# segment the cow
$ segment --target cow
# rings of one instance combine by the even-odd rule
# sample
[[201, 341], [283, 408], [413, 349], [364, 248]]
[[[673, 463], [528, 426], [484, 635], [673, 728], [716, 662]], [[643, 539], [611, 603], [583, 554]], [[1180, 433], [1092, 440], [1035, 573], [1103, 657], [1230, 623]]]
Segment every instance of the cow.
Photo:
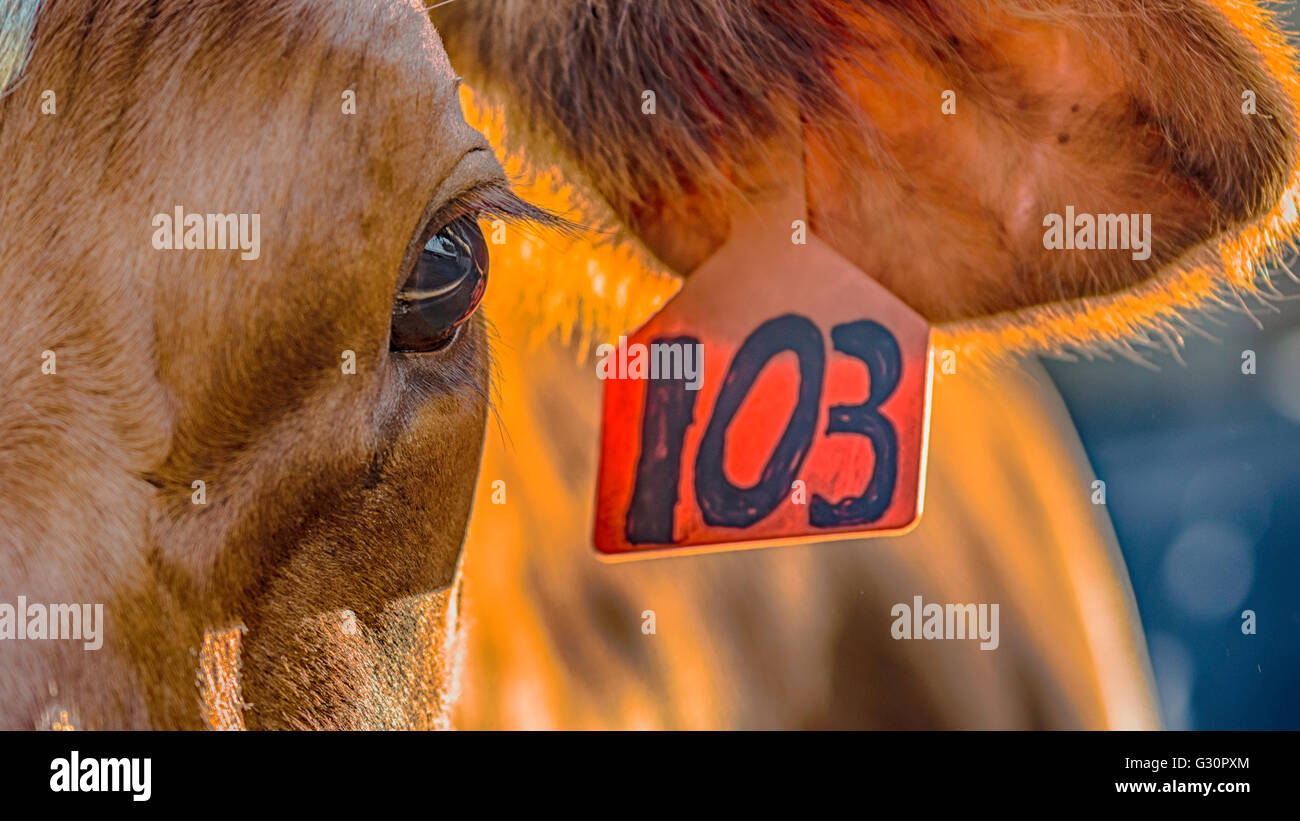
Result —
[[[564, 327], [551, 305], [601, 306], [586, 320], [612, 336], [644, 319], [672, 292], [651, 278], [626, 275], [625, 249], [652, 268], [687, 277], [725, 240], [732, 220], [773, 195], [772, 163], [803, 155], [811, 230], [937, 325], [937, 347], [961, 366], [936, 382], [926, 514], [907, 536], [605, 567], [575, 552], [589, 520], [598, 386], [565, 356], [538, 354], [522, 329], [505, 345], [507, 445], [489, 438], [482, 492], [503, 478], [514, 494], [508, 508], [479, 508], [472, 520], [465, 574], [467, 612], [475, 614], [459, 720], [464, 726], [605, 727], [1149, 728], [1160, 723], [1132, 592], [1085, 454], [1043, 370], [1013, 355], [1042, 351], [1132, 358], [1177, 346], [1206, 306], [1238, 308], [1275, 293], [1259, 264], [1289, 250], [1295, 222], [1294, 56], [1269, 16], [1250, 3], [621, 2], [547, 3], [489, 0], [445, 5], [433, 14], [453, 62], [489, 105], [484, 122], [544, 174], [529, 196], [546, 197], [554, 182], [578, 186], [557, 199], [616, 232], [616, 250], [524, 247], [508, 266], [541, 309], [514, 305], [510, 327]], [[891, 640], [886, 631], [892, 606], [921, 592], [951, 601], [999, 601], [1017, 628], [1003, 654]], [[1076, 212], [1149, 218], [1151, 247], [1065, 253], [1052, 246], [1051, 221]], [[656, 616], [657, 635], [642, 633], [642, 612]], [[586, 387], [556, 397], [556, 383]]]
[[[954, 386], [935, 419], [978, 419], [972, 449], [1014, 408], [1027, 415], [1020, 444], [971, 457], [954, 434], [936, 434], [936, 497], [911, 544], [951, 545], [900, 565], [901, 550], [858, 543], [665, 562], [632, 574], [592, 564], [568, 519], [543, 556], [566, 550], [551, 579], [525, 579], [537, 530], [494, 542], [481, 499], [462, 578], [462, 550], [491, 403], [490, 324], [477, 308], [485, 283], [520, 282], [488, 260], [513, 254], [486, 243], [477, 220], [519, 221], [566, 231], [568, 224], [514, 194], [490, 143], [461, 114], [461, 78], [504, 100], [512, 134], [589, 193], [585, 205], [667, 271], [687, 277], [726, 235], [731, 214], [774, 184], [756, 157], [805, 156], [812, 230], [944, 331], [964, 361], [1070, 345], [1119, 345], [1177, 327], [1178, 317], [1228, 287], [1243, 291], [1265, 284], [1257, 268], [1294, 230], [1294, 59], [1265, 16], [1249, 4], [740, 2], [583, 3], [464, 0], [435, 10], [437, 31], [420, 2], [15, 0], [0, 13], [0, 156], [4, 156], [0, 272], [8, 301], [0, 422], [0, 602], [103, 605], [103, 647], [43, 638], [0, 644], [0, 727], [431, 728], [451, 726], [459, 681], [469, 690], [462, 725], [741, 726], [1151, 726], [1155, 718], [1132, 601], [1103, 515], [1054, 508], [1038, 493], [1024, 532], [999, 560], [995, 522], [960, 515], [986, 489], [1067, 485], [1083, 459], [1076, 441], [1053, 438], [1063, 410], [1018, 376], [991, 377], [1004, 405], [981, 403], [979, 385]], [[1045, 627], [995, 666], [917, 658], [887, 640], [889, 577], [947, 586], [984, 556], [1011, 575], [999, 588]], [[1064, 208], [1153, 215], [1150, 258], [1047, 254], [1039, 219]], [[490, 640], [464, 648], [461, 612], [470, 608], [488, 640], [508, 631], [567, 670], [549, 681], [635, 679], [586, 715], [529, 696], [530, 681]], [[552, 405], [532, 443], [553, 427], [556, 446], [590, 447], [593, 426], [572, 413], [592, 385], [542, 350], [503, 356], [519, 387], [545, 385]], [[626, 641], [640, 579], [661, 599], [678, 589], [681, 631], [662, 652]], [[564, 622], [586, 613], [615, 645], [612, 667]], [[1077, 527], [1086, 548], [1032, 553], [1034, 534]], [[893, 667], [917, 687], [891, 698], [868, 683]], [[473, 564], [484, 543], [514, 558], [499, 570]], [[524, 690], [494, 694], [484, 682], [497, 669]], [[1033, 474], [1024, 467], [1045, 450], [1066, 466]], [[564, 494], [584, 494], [586, 464], [579, 458]], [[789, 682], [752, 675], [785, 665], [800, 669]], [[646, 89], [672, 117], [640, 112]], [[569, 612], [555, 592], [579, 592]]]

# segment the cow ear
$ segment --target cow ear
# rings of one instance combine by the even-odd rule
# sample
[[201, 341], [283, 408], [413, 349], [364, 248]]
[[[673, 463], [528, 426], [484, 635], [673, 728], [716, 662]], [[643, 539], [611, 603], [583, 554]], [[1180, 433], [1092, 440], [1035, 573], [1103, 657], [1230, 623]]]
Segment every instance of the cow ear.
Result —
[[[454, 65], [480, 88], [506, 103], [507, 123], [533, 157], [555, 161], [672, 267], [684, 273], [724, 235], [727, 215], [769, 147], [802, 137], [807, 151], [808, 198], [813, 230], [927, 317], [980, 348], [1058, 347], [1140, 336], [1228, 289], [1259, 286], [1259, 263], [1294, 233], [1297, 83], [1294, 55], [1266, 14], [1250, 2], [1179, 0], [1155, 4], [1131, 0], [1002, 4], [945, 0], [741, 2], [606, 2], [591, 4], [482, 0], [473, 12], [455, 3], [435, 15]], [[1096, 222], [1104, 217], [1116, 233], [1122, 218], [1131, 236], [1097, 248]], [[1093, 222], [1093, 237], [1065, 243], [1066, 217]], [[792, 102], [800, 109], [802, 134], [792, 135], [782, 114]], [[644, 91], [655, 91], [655, 110], [644, 111]]]
[[[1250, 3], [1129, 3], [1059, 5], [1052, 14], [1014, 14], [989, 7], [967, 17], [953, 17], [944, 42], [920, 50], [915, 37], [885, 38], [906, 45], [888, 74], [852, 63], [835, 68], [866, 128], [855, 133], [839, 123], [813, 124], [815, 155], [809, 186], [817, 224], [840, 250], [972, 350], [1071, 347], [1176, 337], [1190, 308], [1268, 286], [1259, 269], [1296, 233], [1296, 72], [1293, 51]], [[865, 169], [865, 179], [843, 173], [845, 168]]]
[[[800, 34], [806, 65], [825, 66], [824, 82], [785, 92], [765, 82], [762, 104], [748, 108], [724, 94], [707, 103], [748, 124], [699, 139], [699, 166], [659, 141], [626, 146], [621, 153], [659, 157], [658, 172], [676, 171], [679, 183], [639, 177], [637, 168], [599, 167], [597, 159], [579, 165], [596, 169], [619, 218], [670, 267], [687, 274], [726, 236], [727, 217], [769, 188], [773, 153], [805, 150], [813, 230], [932, 321], [945, 324], [998, 317], [1020, 327], [1071, 312], [1063, 303], [1139, 294], [1152, 311], [1163, 297], [1184, 293], [1189, 264], [1202, 280], [1243, 230], [1273, 224], [1277, 241], [1289, 235], [1290, 189], [1296, 160], [1296, 75], [1291, 50], [1249, 6], [1217, 7], [1195, 0], [1149, 9], [1142, 3], [1114, 3], [1107, 13], [1064, 4], [1049, 15], [969, 3], [932, 17], [904, 2], [855, 9]], [[727, 89], [725, 57], [693, 65], [702, 78]], [[1251, 270], [1236, 265], [1217, 281], [1236, 282]], [[735, 75], [756, 78], [770, 68], [760, 62]], [[638, 181], [634, 190], [619, 191], [614, 174]], [[787, 100], [800, 110], [803, 124], [784, 115]], [[691, 141], [679, 134], [656, 138], [677, 146]]]

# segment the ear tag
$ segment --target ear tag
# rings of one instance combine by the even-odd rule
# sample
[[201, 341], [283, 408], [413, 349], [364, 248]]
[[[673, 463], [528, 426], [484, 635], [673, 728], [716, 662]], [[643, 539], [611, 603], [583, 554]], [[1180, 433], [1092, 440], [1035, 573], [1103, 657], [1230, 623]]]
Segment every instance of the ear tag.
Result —
[[616, 345], [601, 345], [596, 371], [606, 381], [593, 543], [602, 558], [625, 559], [905, 532], [916, 524], [922, 511], [932, 369], [929, 323], [888, 291], [805, 229], [801, 238], [794, 220], [808, 221], [801, 191], [784, 201], [757, 207], [735, 225], [728, 243], [687, 278], [682, 288], [654, 317]]

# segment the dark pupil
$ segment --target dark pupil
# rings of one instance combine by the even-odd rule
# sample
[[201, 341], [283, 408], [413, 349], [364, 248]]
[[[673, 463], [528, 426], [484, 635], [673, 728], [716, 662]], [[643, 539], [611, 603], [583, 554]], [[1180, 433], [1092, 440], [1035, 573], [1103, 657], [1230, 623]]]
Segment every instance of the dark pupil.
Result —
[[475, 219], [471, 217], [461, 217], [444, 227], [430, 239], [422, 251], [413, 271], [399, 294], [394, 308], [390, 346], [393, 350], [418, 352], [436, 350], [451, 341], [457, 327], [472, 315], [482, 298], [487, 282], [488, 256], [486, 243]]

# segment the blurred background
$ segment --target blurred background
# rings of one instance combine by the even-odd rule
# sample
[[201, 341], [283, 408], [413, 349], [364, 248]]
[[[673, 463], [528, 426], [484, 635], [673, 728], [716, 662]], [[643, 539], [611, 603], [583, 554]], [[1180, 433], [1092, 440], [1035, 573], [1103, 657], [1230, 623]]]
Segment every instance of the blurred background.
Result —
[[[1147, 356], [1156, 371], [1119, 357], [1110, 362], [1044, 361], [1066, 401], [1098, 477], [1106, 482], [1106, 502], [1127, 562], [1147, 637], [1165, 719], [1170, 729], [1300, 729], [1300, 285], [1280, 271], [1273, 276], [1279, 289], [1298, 298], [1267, 308], [1248, 300], [1252, 314], [1223, 312], [1197, 322], [1221, 343], [1188, 333], [1180, 362], [1168, 351]], [[1255, 635], [1242, 634], [1243, 610], [1255, 611]], [[1243, 351], [1255, 353], [1255, 375], [1243, 374]]]

